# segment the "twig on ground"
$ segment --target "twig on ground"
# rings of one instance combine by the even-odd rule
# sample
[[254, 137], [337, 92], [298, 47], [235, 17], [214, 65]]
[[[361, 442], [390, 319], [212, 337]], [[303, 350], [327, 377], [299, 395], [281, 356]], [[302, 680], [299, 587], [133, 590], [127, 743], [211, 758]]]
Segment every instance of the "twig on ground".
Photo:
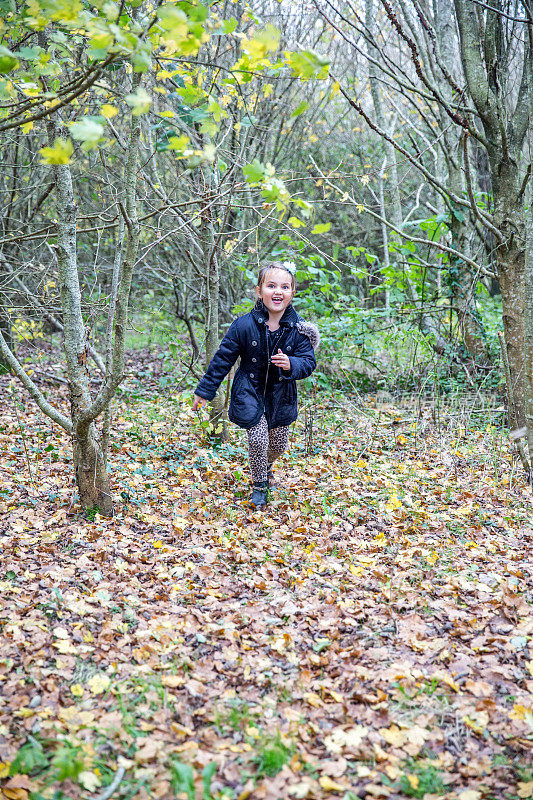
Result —
[[112, 796], [119, 786], [124, 776], [126, 771], [124, 767], [119, 767], [112, 782], [102, 793], [91, 800], [108, 800]]

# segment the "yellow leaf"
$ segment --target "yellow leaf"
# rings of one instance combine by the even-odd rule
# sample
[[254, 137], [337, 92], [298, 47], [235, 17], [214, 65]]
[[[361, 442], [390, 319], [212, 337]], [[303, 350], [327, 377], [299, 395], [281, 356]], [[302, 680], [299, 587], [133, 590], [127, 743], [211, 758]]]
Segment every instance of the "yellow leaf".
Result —
[[528, 800], [529, 798], [533, 798], [533, 781], [526, 782], [518, 782], [518, 797], [525, 799], [523, 800]]
[[183, 677], [175, 675], [166, 675], [161, 678], [162, 685], [171, 688], [176, 688], [183, 685], [185, 683], [185, 679]]
[[32, 130], [34, 126], [34, 122], [33, 121], [29, 121], [29, 122], [24, 123], [21, 127], [23, 133], [27, 133]]
[[533, 675], [533, 660], [532, 660], [525, 662], [525, 665], [532, 677]]
[[396, 510], [402, 507], [402, 504], [398, 497], [395, 492], [390, 496], [385, 508], [386, 513], [392, 513]]
[[482, 796], [482, 792], [477, 790], [469, 790], [471, 789], [460, 792], [458, 796], [459, 800], [481, 800]]
[[110, 678], [108, 676], [100, 674], [96, 674], [88, 680], [87, 684], [90, 691], [94, 694], [99, 694], [104, 692], [109, 686], [111, 682]]
[[4, 779], [5, 778], [9, 775], [10, 763], [11, 762], [0, 762], [0, 779]]
[[110, 104], [103, 104], [100, 109], [101, 114], [107, 119], [112, 118], [118, 114], [118, 109], [114, 106]]
[[418, 789], [419, 785], [419, 777], [413, 774], [407, 774], [406, 776], [408, 781], [411, 788], [415, 790]]
[[64, 140], [56, 137], [53, 147], [44, 147], [39, 150], [42, 157], [42, 162], [51, 165], [64, 165], [70, 163], [70, 158], [73, 152], [73, 145], [70, 139]]
[[344, 790], [347, 788], [337, 783], [327, 776], [323, 776], [319, 778], [319, 783], [322, 788], [327, 791], [340, 792], [346, 791]]
[[153, 543], [153, 547], [157, 549], [161, 549], [163, 546], [163, 545], [162, 541], [158, 540]]
[[80, 773], [77, 780], [88, 792], [93, 792], [101, 785], [101, 781], [99, 777], [96, 773], [91, 771], [85, 770]]
[[60, 640], [54, 643], [53, 647], [57, 649], [59, 653], [64, 654], [76, 654], [77, 652], [76, 647], [72, 645], [70, 641], [64, 640]]
[[75, 684], [71, 686], [71, 693], [76, 697], [82, 697], [84, 693], [84, 688], [79, 684]]
[[385, 741], [395, 747], [400, 747], [404, 745], [407, 740], [407, 735], [405, 731], [400, 730], [397, 726], [393, 724], [387, 729], [382, 728], [378, 731], [384, 737]]
[[520, 704], [514, 704], [512, 710], [509, 714], [509, 718], [519, 720], [524, 720], [527, 713], [531, 713], [531, 709]]
[[360, 745], [363, 738], [367, 736], [369, 729], [361, 725], [357, 725], [352, 728], [346, 730], [341, 727], [334, 728], [330, 735], [324, 738], [324, 746], [331, 752], [336, 753], [340, 753], [344, 748], [357, 749]]
[[312, 706], [314, 707], [318, 707], [323, 705], [323, 701], [321, 699], [316, 693], [312, 692], [307, 692], [309, 693], [304, 694], [304, 700]]

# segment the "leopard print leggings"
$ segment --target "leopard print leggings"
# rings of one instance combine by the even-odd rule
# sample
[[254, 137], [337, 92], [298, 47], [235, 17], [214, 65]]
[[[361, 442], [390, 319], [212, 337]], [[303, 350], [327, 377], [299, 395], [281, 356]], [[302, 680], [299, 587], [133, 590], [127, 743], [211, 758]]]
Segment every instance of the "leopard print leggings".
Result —
[[265, 482], [267, 478], [267, 466], [273, 463], [287, 448], [289, 436], [289, 426], [280, 427], [269, 430], [264, 414], [257, 425], [247, 430], [249, 447], [249, 457], [253, 483]]

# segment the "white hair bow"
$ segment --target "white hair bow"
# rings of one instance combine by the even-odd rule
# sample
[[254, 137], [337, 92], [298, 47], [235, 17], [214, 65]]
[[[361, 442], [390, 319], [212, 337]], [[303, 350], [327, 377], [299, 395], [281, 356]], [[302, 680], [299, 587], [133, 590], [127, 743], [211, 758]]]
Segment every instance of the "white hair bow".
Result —
[[290, 261], [283, 261], [282, 265], [290, 274], [294, 276], [296, 271], [296, 266], [294, 262]]

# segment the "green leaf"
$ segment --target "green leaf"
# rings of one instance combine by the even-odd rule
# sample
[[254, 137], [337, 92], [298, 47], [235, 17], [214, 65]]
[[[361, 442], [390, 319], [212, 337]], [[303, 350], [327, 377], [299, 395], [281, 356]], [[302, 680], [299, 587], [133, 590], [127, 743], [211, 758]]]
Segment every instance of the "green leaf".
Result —
[[179, 89], [175, 92], [182, 98], [184, 104], [188, 106], [193, 106], [195, 105], [206, 96], [204, 90], [191, 84], [189, 84]]
[[331, 226], [331, 222], [326, 222], [328, 223], [323, 223], [315, 225], [310, 233], [315, 234], [321, 234], [326, 233], [330, 230]]
[[132, 114], [135, 116], [139, 116], [148, 112], [152, 103], [152, 99], [144, 87], [139, 86], [134, 93], [126, 94], [125, 101], [132, 109]]
[[294, 216], [290, 216], [288, 220], [288, 224], [289, 224], [295, 228], [305, 227], [305, 222]]
[[291, 117], [297, 117], [304, 113], [309, 107], [309, 103], [306, 101], [302, 101], [294, 111], [291, 115]]
[[236, 29], [238, 25], [237, 20], [233, 17], [230, 18], [223, 21], [223, 29], [225, 34], [229, 34], [233, 33]]
[[254, 161], [250, 164], [245, 165], [243, 169], [243, 173], [249, 183], [260, 183], [265, 178], [266, 174], [266, 167], [258, 159], [254, 159]]
[[313, 78], [322, 79], [327, 77], [330, 60], [329, 58], [321, 56], [311, 49], [308, 49], [286, 54], [287, 61], [292, 70], [295, 77], [299, 77], [305, 80]]
[[195, 800], [194, 774], [190, 765], [182, 763], [177, 760], [173, 760], [171, 767], [171, 772], [172, 776], [171, 783], [173, 789], [176, 795], [183, 793], [187, 796], [188, 800]]
[[135, 73], [143, 73], [149, 70], [152, 64], [150, 49], [145, 46], [134, 51], [131, 57]]
[[10, 766], [9, 773], [12, 776], [19, 774], [30, 774], [35, 771], [36, 772], [48, 766], [48, 761], [40, 742], [31, 735], [28, 740], [18, 751]]
[[172, 4], [167, 4], [158, 9], [157, 14], [160, 24], [163, 29], [167, 34], [165, 38], [166, 41], [172, 40], [178, 47], [188, 37], [189, 29], [188, 18], [184, 11]]
[[92, 149], [97, 146], [104, 134], [104, 126], [88, 117], [85, 117], [78, 122], [72, 125], [70, 129], [71, 134], [74, 139], [83, 143], [82, 146], [85, 151]]
[[42, 157], [42, 162], [51, 165], [64, 165], [70, 163], [70, 157], [73, 152], [73, 145], [70, 139], [64, 140], [60, 138], [56, 138], [53, 147], [45, 147], [40, 149], [40, 153]]
[[178, 136], [171, 136], [168, 140], [168, 149], [175, 150], [173, 151], [181, 152], [185, 151], [188, 147], [190, 143], [190, 139], [185, 135]]
[[4, 74], [9, 72], [19, 67], [19, 61], [15, 55], [9, 50], [4, 46], [0, 46], [0, 73]]
[[217, 133], [218, 127], [216, 123], [211, 119], [205, 119], [202, 123], [200, 127], [200, 132], [207, 134], [212, 137]]
[[202, 771], [202, 784], [203, 788], [202, 795], [202, 800], [212, 800], [211, 787], [212, 780], [215, 774], [217, 769], [217, 764], [214, 762], [210, 762], [212, 763], [207, 764]]

